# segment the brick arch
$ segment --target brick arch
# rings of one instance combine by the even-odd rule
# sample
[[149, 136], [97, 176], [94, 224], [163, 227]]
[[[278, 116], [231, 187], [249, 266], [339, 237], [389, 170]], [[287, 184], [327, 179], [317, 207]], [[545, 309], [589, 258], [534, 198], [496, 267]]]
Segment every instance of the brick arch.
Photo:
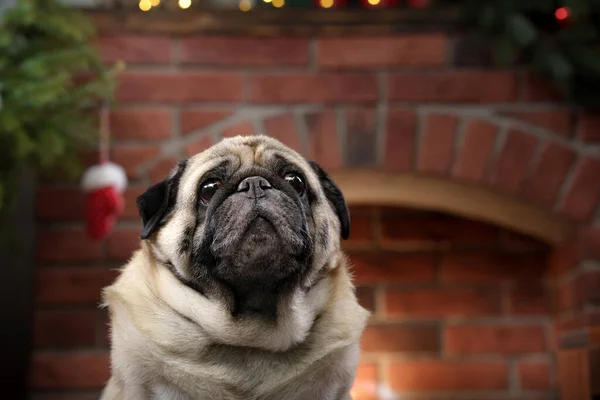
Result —
[[[513, 111], [495, 112], [483, 107], [447, 107], [435, 106], [378, 108], [361, 106], [326, 108], [311, 106], [282, 107], [247, 107], [235, 111], [212, 109], [182, 109], [178, 115], [179, 137], [163, 142], [159, 150], [142, 154], [139, 158], [123, 154], [125, 164], [135, 162], [134, 171], [155, 181], [164, 177], [177, 159], [192, 155], [206, 148], [222, 138], [236, 135], [261, 134], [272, 136], [320, 163], [328, 171], [344, 180], [343, 186], [356, 186], [348, 202], [361, 202], [360, 187], [386, 187], [386, 191], [374, 190], [381, 195], [379, 201], [373, 195], [367, 199], [373, 204], [382, 203], [444, 211], [500, 224], [554, 243], [560, 242], [572, 233], [574, 226], [591, 222], [600, 196], [600, 182], [593, 172], [600, 169], [600, 157], [573, 137], [573, 114], [564, 110], [519, 112]], [[144, 149], [137, 146], [135, 151], [143, 153]], [[505, 214], [497, 210], [511, 210]]]

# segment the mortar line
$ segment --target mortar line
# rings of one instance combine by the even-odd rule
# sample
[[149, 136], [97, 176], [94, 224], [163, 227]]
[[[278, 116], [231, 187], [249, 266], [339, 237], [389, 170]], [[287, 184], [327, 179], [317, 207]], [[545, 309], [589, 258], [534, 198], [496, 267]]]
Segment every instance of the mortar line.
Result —
[[376, 148], [375, 163], [380, 166], [385, 164], [385, 145], [387, 137], [387, 127], [388, 103], [387, 99], [389, 86], [389, 77], [387, 71], [380, 71], [378, 74], [378, 100], [376, 112]]

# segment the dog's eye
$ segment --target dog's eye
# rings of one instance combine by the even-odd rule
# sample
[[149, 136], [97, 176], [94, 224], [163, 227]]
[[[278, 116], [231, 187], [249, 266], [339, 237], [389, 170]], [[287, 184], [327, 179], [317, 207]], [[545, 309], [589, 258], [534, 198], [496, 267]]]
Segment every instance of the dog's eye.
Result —
[[299, 195], [303, 195], [305, 191], [305, 184], [302, 178], [302, 177], [297, 174], [293, 173], [288, 173], [290, 174], [285, 175], [285, 179]]
[[201, 185], [200, 190], [200, 199], [203, 204], [208, 204], [216, 192], [221, 186], [221, 182], [217, 180], [208, 180]]

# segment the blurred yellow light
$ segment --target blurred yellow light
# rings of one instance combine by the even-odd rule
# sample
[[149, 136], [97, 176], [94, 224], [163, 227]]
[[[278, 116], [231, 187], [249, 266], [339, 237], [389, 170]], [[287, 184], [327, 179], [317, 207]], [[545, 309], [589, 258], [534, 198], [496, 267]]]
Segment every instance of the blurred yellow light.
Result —
[[189, 8], [191, 5], [191, 0], [179, 0], [179, 2], [178, 4], [180, 8], [185, 9]]
[[368, 3], [371, 5], [378, 5], [380, 2], [380, 0], [368, 0]]
[[240, 10], [245, 12], [250, 10], [252, 6], [251, 1], [249, 0], [240, 0], [239, 6]]
[[160, 0], [150, 0], [150, 2], [152, 7], [156, 7], [160, 4]]
[[323, 8], [331, 8], [334, 4], [334, 0], [320, 0], [320, 6]]
[[140, 0], [139, 4], [139, 8], [143, 11], [148, 11], [152, 8], [152, 4], [150, 0]]
[[272, 0], [272, 3], [274, 7], [279, 8], [283, 7], [285, 3], [285, 0]]
[[272, 0], [262, 0], [266, 3], [271, 3]]

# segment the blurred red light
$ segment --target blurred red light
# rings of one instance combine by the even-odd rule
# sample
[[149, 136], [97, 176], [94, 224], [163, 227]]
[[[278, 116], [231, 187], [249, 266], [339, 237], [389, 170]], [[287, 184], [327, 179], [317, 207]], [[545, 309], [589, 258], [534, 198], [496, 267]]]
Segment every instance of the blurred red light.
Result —
[[561, 21], [565, 20], [570, 17], [570, 12], [569, 8], [565, 7], [560, 7], [555, 11], [555, 15], [556, 19]]

